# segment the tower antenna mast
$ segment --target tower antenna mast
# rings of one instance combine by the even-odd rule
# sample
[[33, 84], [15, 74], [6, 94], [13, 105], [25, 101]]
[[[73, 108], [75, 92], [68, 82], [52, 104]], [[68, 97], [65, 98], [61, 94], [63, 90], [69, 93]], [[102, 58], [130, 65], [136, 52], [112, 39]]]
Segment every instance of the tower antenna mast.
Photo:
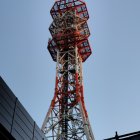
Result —
[[50, 12], [53, 19], [53, 21], [49, 28], [52, 38], [48, 43], [48, 49], [53, 59], [56, 63], [56, 78], [55, 91], [54, 96], [49, 109], [46, 115], [46, 117], [42, 126], [42, 131], [45, 133], [48, 140], [95, 140], [92, 131], [89, 121], [87, 112], [85, 107], [83, 91], [82, 63], [85, 62], [92, 52], [88, 40], [90, 34], [89, 29], [87, 23], [89, 16], [85, 2], [81, 0], [56, 0]]

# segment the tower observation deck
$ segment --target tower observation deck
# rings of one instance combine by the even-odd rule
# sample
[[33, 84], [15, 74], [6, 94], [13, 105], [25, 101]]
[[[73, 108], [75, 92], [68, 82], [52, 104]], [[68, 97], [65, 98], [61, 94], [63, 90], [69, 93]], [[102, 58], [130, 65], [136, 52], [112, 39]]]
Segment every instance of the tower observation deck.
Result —
[[88, 118], [88, 114], [86, 110], [84, 101], [82, 69], [82, 62], [85, 62], [92, 52], [89, 43], [88, 38], [90, 34], [89, 29], [87, 23], [89, 16], [85, 2], [81, 0], [57, 0], [54, 4], [50, 12], [53, 19], [53, 21], [49, 29], [53, 39], [49, 39], [48, 45], [48, 49], [53, 59], [56, 63], [56, 79], [54, 96], [42, 126], [42, 130], [45, 134], [48, 140], [95, 140], [92, 131]]

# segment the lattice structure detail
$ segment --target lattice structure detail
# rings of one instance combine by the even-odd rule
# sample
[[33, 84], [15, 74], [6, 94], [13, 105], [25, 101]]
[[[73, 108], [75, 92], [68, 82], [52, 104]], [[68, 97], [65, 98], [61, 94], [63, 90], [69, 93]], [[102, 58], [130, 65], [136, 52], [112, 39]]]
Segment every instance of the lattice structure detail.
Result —
[[45, 133], [48, 140], [94, 140], [94, 136], [92, 132], [90, 124], [88, 119], [88, 115], [85, 106], [83, 92], [82, 64], [91, 54], [91, 49], [88, 40], [90, 34], [88, 26], [86, 21], [87, 21], [89, 17], [86, 6], [84, 2], [80, 0], [60, 0], [55, 2], [55, 3], [51, 10], [51, 14], [53, 18], [53, 21], [49, 29], [53, 38], [54, 39], [49, 39], [48, 45], [48, 49], [53, 59], [53, 60], [57, 62], [56, 69], [56, 76], [55, 93], [48, 112], [42, 126], [42, 131]]

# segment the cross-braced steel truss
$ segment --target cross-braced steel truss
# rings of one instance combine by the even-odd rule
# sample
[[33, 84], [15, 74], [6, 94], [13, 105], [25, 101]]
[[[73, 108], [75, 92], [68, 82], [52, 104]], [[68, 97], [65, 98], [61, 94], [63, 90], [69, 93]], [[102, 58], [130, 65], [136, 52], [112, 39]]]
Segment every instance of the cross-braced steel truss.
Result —
[[94, 136], [92, 132], [90, 124], [88, 119], [88, 115], [85, 106], [83, 92], [82, 64], [91, 54], [91, 49], [88, 40], [90, 34], [89, 29], [87, 24], [88, 14], [86, 6], [84, 2], [80, 0], [61, 0], [56, 2], [51, 10], [51, 14], [54, 20], [51, 25], [49, 29], [52, 35], [53, 39], [49, 39], [48, 48], [53, 59], [53, 60], [57, 62], [56, 71], [56, 78], [55, 93], [48, 112], [42, 126], [42, 129], [48, 139], [49, 140], [94, 140]]

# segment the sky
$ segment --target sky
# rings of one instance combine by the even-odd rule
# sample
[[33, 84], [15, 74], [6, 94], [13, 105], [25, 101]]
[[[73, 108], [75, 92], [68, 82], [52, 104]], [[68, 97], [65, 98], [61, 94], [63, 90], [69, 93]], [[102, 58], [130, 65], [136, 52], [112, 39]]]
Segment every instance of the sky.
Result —
[[[85, 0], [89, 11], [90, 18], [88, 22], [91, 34], [89, 40], [93, 53], [83, 65], [84, 90], [85, 102], [93, 132], [96, 140], [101, 140], [115, 135], [115, 131], [118, 131], [118, 135], [138, 131], [140, 130], [140, 112], [139, 108], [140, 104], [140, 0]], [[11, 89], [35, 121], [41, 127], [54, 94], [55, 80], [55, 71], [56, 64], [52, 59], [47, 49], [48, 38], [51, 37], [48, 29], [52, 21], [52, 19], [49, 12], [54, 2], [53, 0], [0, 0], [0, 74]]]

